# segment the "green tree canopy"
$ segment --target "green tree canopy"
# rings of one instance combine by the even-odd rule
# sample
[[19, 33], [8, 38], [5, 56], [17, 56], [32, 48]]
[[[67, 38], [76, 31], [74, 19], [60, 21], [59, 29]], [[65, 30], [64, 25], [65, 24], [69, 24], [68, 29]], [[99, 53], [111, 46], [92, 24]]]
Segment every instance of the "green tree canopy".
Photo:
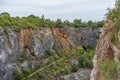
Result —
[[74, 27], [80, 27], [82, 22], [82, 20], [80, 19], [74, 19], [73, 23]]
[[0, 14], [0, 16], [10, 16], [10, 14], [6, 12], [4, 12]]
[[81, 19], [74, 19], [74, 20], [73, 22], [69, 22], [68, 20], [63, 21], [60, 19], [56, 19], [58, 20], [54, 21], [50, 19], [46, 19], [43, 14], [41, 17], [39, 17], [34, 15], [30, 15], [26, 17], [17, 17], [19, 16], [15, 17], [11, 17], [9, 13], [5, 12], [3, 13], [1, 13], [0, 16], [0, 26], [1, 26], [5, 27], [3, 26], [17, 28], [17, 29], [24, 28], [37, 28], [44, 27], [48, 27], [52, 28], [53, 27], [57, 27], [61, 28], [66, 26], [69, 27], [77, 27], [75, 28], [82, 27], [102, 27], [103, 25], [103, 21], [94, 22], [91, 20], [87, 22], [84, 21], [83, 23]]

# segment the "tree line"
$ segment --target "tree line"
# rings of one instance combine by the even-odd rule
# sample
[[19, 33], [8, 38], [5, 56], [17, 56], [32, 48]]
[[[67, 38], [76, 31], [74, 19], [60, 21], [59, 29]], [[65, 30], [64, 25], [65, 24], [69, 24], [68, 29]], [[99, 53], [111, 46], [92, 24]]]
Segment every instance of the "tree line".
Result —
[[55, 21], [49, 19], [45, 19], [43, 14], [41, 17], [39, 17], [34, 15], [30, 15], [26, 17], [17, 17], [19, 16], [15, 17], [12, 17], [9, 13], [5, 12], [4, 12], [0, 14], [0, 26], [6, 27], [21, 28], [38, 28], [43, 27], [47, 28], [47, 27], [51, 28], [55, 27], [59, 27], [59, 28], [67, 26], [65, 27], [77, 27], [75, 28], [84, 27], [94, 27], [94, 28], [98, 27], [102, 27], [104, 23], [103, 19], [102, 21], [99, 21], [95, 22], [91, 20], [87, 21], [83, 21], [80, 19], [74, 19], [73, 22], [71, 22], [67, 20], [63, 21], [60, 19], [58, 19]]

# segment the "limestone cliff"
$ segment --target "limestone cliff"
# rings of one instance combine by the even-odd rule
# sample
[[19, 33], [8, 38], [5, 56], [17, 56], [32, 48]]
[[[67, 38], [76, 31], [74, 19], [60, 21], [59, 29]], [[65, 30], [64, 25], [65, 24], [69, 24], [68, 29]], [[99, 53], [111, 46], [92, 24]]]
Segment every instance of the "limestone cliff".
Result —
[[90, 75], [91, 71], [92, 70], [86, 69], [81, 69], [81, 70], [75, 73], [70, 74], [68, 75], [62, 76], [56, 80], [89, 80]]
[[[40, 59], [46, 57], [47, 54], [46, 53], [47, 50], [52, 50], [53, 52], [53, 53], [58, 50], [63, 50], [67, 52], [71, 49], [81, 45], [82, 46], [85, 48], [89, 47], [87, 46], [91, 46], [95, 47], [100, 33], [100, 29], [93, 29], [89, 27], [83, 28], [41, 28], [36, 30], [26, 29], [22, 29], [18, 31], [18, 30], [11, 28], [0, 27], [0, 80], [12, 80], [12, 72], [15, 68], [16, 69], [20, 72], [21, 72], [21, 67], [30, 67], [34, 68], [36, 64], [42, 64], [36, 60], [39, 58]], [[107, 58], [113, 59], [112, 54]], [[108, 45], [108, 46], [110, 49], [112, 48]], [[107, 42], [103, 42], [106, 43], [107, 46]], [[109, 54], [112, 52], [108, 53]], [[24, 59], [21, 59], [22, 58]], [[22, 62], [19, 62], [20, 61]]]
[[119, 66], [120, 62], [119, 64], [120, 60], [119, 41], [120, 37], [119, 39], [120, 34], [119, 36], [120, 29], [119, 31], [119, 26], [116, 26], [115, 23], [116, 21], [112, 19], [108, 19], [105, 24], [103, 30], [102, 35], [101, 33], [100, 39], [96, 48], [96, 53], [93, 60], [94, 67], [91, 75], [91, 80], [120, 80], [119, 75], [120, 75], [119, 73], [120, 67], [119, 69], [120, 64]]

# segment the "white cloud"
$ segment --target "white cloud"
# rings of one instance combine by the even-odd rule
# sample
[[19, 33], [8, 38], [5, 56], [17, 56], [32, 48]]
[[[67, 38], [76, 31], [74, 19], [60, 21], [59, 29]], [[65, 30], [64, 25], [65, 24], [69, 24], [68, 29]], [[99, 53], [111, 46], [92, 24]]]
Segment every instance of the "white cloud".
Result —
[[113, 0], [18, 0], [20, 1], [16, 0], [1, 0], [0, 3], [0, 12], [8, 12], [13, 16], [26, 16], [30, 14], [32, 14], [40, 16], [43, 14], [48, 18], [54, 19], [58, 18], [67, 19], [71, 20], [75, 18], [82, 18], [84, 20], [92, 19], [93, 20], [99, 20], [103, 18], [105, 13], [107, 12], [106, 9], [108, 7], [113, 7], [115, 1]]

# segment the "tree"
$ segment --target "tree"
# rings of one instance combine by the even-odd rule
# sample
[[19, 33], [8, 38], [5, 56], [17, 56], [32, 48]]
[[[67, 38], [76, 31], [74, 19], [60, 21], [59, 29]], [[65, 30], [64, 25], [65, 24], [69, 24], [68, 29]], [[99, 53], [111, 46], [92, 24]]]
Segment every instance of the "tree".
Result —
[[42, 22], [41, 23], [43, 28], [45, 24], [45, 19], [43, 14], [41, 17], [41, 20]]
[[97, 27], [103, 27], [104, 23], [104, 20], [100, 21], [99, 21], [96, 23]]
[[87, 23], [89, 27], [90, 25], [90, 28], [93, 24], [93, 21], [91, 20], [90, 19]]
[[73, 24], [74, 27], [80, 27], [82, 22], [82, 20], [80, 19], [74, 19]]
[[0, 16], [9, 16], [10, 18], [10, 14], [6, 12], [4, 12], [0, 14]]
[[50, 27], [51, 28], [55, 26], [54, 21], [49, 20], [51, 19], [46, 19], [45, 22], [44, 26], [46, 27]]
[[63, 23], [65, 24], [63, 25], [66, 25], [70, 27], [71, 27], [71, 23], [67, 20], [66, 19]]
[[61, 19], [57, 19], [57, 21], [55, 21], [55, 26], [61, 28], [59, 27], [63, 27], [63, 24]]
[[[19, 29], [22, 28], [32, 28], [33, 30], [33, 28], [37, 29], [35, 28], [46, 27], [50, 27], [50, 28], [54, 27], [58, 27], [60, 28], [65, 26], [70, 27], [77, 27], [75, 28], [82, 27], [88, 27], [90, 26], [95, 27], [99, 27], [103, 26], [103, 21], [94, 22], [91, 20], [87, 22], [82, 22], [82, 20], [80, 19], [74, 19], [74, 21], [72, 22], [68, 22], [70, 21], [66, 20], [62, 22], [62, 20], [60, 19], [55, 20], [57, 21], [53, 21], [49, 19], [45, 19], [43, 14], [41, 17], [41, 18], [37, 16], [33, 15], [29, 15], [28, 17], [23, 17], [21, 18], [17, 16], [18, 17], [11, 17], [9, 13], [5, 12], [3, 13], [1, 13], [0, 16], [0, 26], [7, 26]], [[116, 11], [114, 8], [111, 13], [107, 14], [109, 15], [117, 18], [120, 17], [119, 14], [120, 11]], [[114, 15], [113, 13], [114, 11]]]

